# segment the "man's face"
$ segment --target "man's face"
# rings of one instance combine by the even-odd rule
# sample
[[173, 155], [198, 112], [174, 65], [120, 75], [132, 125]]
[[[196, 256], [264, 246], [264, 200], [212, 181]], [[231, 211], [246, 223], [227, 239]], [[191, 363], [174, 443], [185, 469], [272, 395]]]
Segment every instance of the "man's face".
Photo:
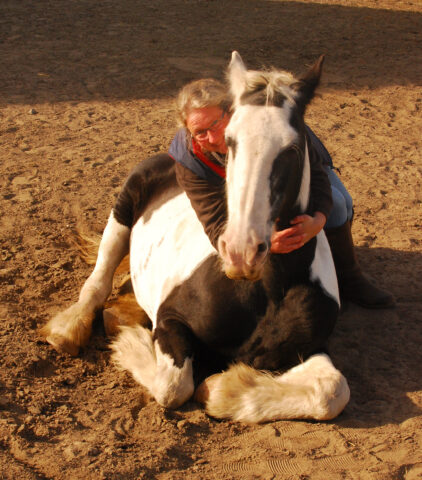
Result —
[[221, 108], [212, 106], [214, 107], [207, 107], [191, 110], [188, 114], [186, 120], [187, 127], [190, 132], [203, 151], [215, 152], [223, 154], [227, 153], [227, 148], [224, 135], [226, 127], [230, 119], [230, 115], [222, 110]]

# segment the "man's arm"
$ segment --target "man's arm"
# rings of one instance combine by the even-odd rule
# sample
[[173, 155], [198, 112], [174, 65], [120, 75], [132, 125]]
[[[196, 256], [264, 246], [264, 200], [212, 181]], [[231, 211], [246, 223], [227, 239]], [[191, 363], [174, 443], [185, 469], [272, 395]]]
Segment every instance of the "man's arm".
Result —
[[[271, 239], [271, 253], [288, 253], [302, 246], [308, 241], [319, 233], [324, 226], [332, 206], [331, 187], [328, 177], [323, 168], [319, 157], [314, 148], [310, 144], [309, 151], [311, 174], [311, 185], [312, 215], [301, 215], [291, 220], [292, 227], [278, 232], [274, 232]], [[176, 176], [179, 183], [186, 193], [213, 246], [216, 250], [219, 235], [223, 233], [227, 217], [225, 189], [225, 183], [222, 178], [220, 184], [212, 184], [203, 179], [176, 161]]]
[[310, 211], [313, 213], [309, 215], [306, 214], [298, 216], [291, 220], [292, 227], [286, 229], [281, 231], [275, 231], [271, 238], [271, 253], [288, 253], [301, 247], [312, 238], [318, 234], [324, 227], [332, 207], [331, 185], [327, 175], [322, 165], [321, 159], [312, 144], [308, 141], [308, 149], [311, 173], [310, 194]]
[[217, 250], [218, 237], [223, 233], [227, 217], [227, 213], [225, 191], [225, 182], [223, 178], [218, 184], [211, 183], [201, 178], [189, 169], [177, 162], [175, 170], [178, 183], [185, 191], [198, 218], [202, 224], [206, 233], [215, 249]]

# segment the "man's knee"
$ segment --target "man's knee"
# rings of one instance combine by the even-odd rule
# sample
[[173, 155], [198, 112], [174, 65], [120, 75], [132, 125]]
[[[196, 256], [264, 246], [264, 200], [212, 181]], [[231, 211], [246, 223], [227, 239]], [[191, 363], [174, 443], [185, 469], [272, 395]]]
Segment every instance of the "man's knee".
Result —
[[353, 212], [349, 212], [348, 209], [347, 203], [345, 198], [339, 190], [332, 186], [332, 192], [333, 206], [330, 214], [328, 218], [326, 223], [325, 228], [335, 228], [340, 226], [344, 224], [349, 220], [350, 220], [349, 215]]

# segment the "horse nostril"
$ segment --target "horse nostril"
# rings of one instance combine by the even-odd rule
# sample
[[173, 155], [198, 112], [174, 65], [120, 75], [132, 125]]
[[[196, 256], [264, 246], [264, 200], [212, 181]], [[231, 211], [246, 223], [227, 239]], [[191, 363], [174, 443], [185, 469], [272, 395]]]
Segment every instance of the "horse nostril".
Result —
[[268, 248], [266, 243], [264, 242], [263, 242], [258, 245], [257, 250], [258, 253], [262, 253], [266, 252], [267, 248]]
[[225, 257], [227, 254], [227, 244], [225, 240], [220, 236], [219, 240], [218, 241], [218, 250], [221, 256]]

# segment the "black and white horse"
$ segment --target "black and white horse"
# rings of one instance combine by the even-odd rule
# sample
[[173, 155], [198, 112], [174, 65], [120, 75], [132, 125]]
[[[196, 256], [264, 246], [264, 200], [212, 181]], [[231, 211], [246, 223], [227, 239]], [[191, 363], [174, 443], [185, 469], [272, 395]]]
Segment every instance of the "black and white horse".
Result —
[[291, 254], [275, 255], [269, 253], [269, 241], [273, 228], [286, 228], [291, 218], [308, 211], [310, 196], [310, 168], [303, 116], [320, 78], [323, 57], [299, 80], [284, 71], [247, 71], [238, 53], [234, 51], [228, 73], [233, 100], [233, 114], [226, 130], [227, 146], [227, 227], [219, 241], [219, 253], [213, 249], [186, 196], [176, 184], [173, 160], [167, 155], [158, 155], [139, 164], [128, 179], [104, 231], [95, 268], [82, 288], [78, 302], [52, 319], [44, 328], [45, 337], [56, 349], [74, 354], [88, 342], [95, 311], [101, 308], [110, 293], [115, 269], [130, 247], [131, 278], [137, 301], [152, 320], [153, 331], [137, 326], [124, 327], [112, 345], [114, 362], [130, 372], [162, 406], [176, 408], [191, 398], [195, 389], [196, 367], [200, 362], [211, 361], [229, 368], [211, 377], [201, 388], [208, 413], [215, 417], [254, 422], [293, 418], [331, 419], [338, 415], [348, 402], [350, 394], [346, 379], [333, 365], [325, 350], [326, 342], [333, 330], [339, 310], [339, 297], [334, 265], [324, 232]]

